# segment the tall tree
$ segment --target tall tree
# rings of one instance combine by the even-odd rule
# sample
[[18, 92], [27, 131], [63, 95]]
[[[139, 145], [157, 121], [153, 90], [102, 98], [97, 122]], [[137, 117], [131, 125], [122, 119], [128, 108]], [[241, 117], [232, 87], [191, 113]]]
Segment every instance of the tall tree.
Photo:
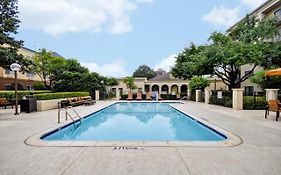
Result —
[[[279, 45], [275, 42], [271, 42], [276, 34], [276, 29], [274, 20], [270, 19], [260, 21], [254, 18], [247, 17], [232, 30], [229, 35], [215, 32], [210, 36], [210, 45], [196, 47], [195, 45], [192, 45], [177, 56], [176, 64], [172, 70], [173, 75], [177, 77], [190, 78], [194, 75], [199, 75], [214, 74], [221, 78], [224, 83], [231, 89], [235, 87], [240, 87], [240, 84], [251, 76], [256, 67], [263, 64], [263, 62], [269, 58], [280, 58], [280, 51], [273, 48]], [[240, 76], [240, 70], [241, 66], [247, 64], [252, 64], [252, 69], [248, 71], [244, 76]]]
[[148, 66], [146, 65], [141, 65], [134, 71], [133, 76], [134, 77], [145, 77], [149, 79], [154, 77], [156, 76], [156, 72]]
[[51, 89], [52, 85], [52, 81], [55, 75], [61, 66], [63, 66], [63, 65], [65, 61], [63, 58], [59, 57], [54, 57], [52, 54], [52, 52], [50, 52], [45, 49], [41, 49], [40, 51], [35, 54], [32, 58], [32, 63], [29, 67], [29, 72], [33, 72], [37, 74], [40, 78], [41, 80], [44, 84], [47, 89]]
[[23, 55], [18, 55], [17, 53], [18, 49], [22, 46], [23, 42], [24, 41], [19, 41], [15, 39], [13, 35], [18, 34], [17, 30], [21, 21], [18, 18], [18, 13], [17, 0], [1, 0], [0, 3], [0, 58], [1, 62], [0, 63], [0, 67], [8, 68], [10, 64], [16, 62], [20, 63], [23, 68], [24, 68], [29, 64], [29, 60], [24, 59]]
[[166, 73], [166, 71], [164, 69], [160, 68], [155, 71], [157, 76], [160, 75], [162, 75]]
[[124, 82], [126, 85], [128, 89], [129, 87], [130, 92], [134, 89], [136, 89], [136, 86], [134, 82], [134, 77], [128, 76], [126, 78], [125, 76]]

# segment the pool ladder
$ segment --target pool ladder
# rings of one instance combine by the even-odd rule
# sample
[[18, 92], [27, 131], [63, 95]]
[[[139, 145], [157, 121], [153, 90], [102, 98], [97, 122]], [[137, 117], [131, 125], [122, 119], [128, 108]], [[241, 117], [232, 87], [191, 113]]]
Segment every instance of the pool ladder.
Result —
[[[60, 123], [61, 119], [61, 111], [65, 111], [65, 120], [68, 120], [68, 116], [70, 117], [74, 124], [75, 125], [76, 125], [76, 121], [73, 119], [76, 117], [80, 118], [78, 119], [80, 123], [81, 126], [81, 121], [82, 119], [75, 109], [72, 107], [70, 106], [66, 108], [60, 108], [58, 111], [58, 123]], [[73, 117], [68, 110], [68, 109], [72, 109], [77, 116]]]

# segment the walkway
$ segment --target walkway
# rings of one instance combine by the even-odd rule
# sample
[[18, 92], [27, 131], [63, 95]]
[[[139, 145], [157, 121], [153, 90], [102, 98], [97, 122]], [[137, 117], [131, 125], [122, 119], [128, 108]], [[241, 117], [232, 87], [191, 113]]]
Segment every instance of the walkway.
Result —
[[[230, 131], [238, 135], [243, 139], [243, 143], [239, 146], [223, 148], [217, 147], [144, 147], [139, 150], [114, 150], [110, 147], [36, 147], [25, 145], [24, 140], [33, 134], [57, 125], [57, 110], [53, 110], [28, 114], [22, 114], [14, 117], [12, 109], [0, 109], [0, 174], [67, 174], [71, 174], [75, 175], [80, 174], [100, 174], [104, 175], [111, 174], [117, 175], [136, 174], [142, 175], [145, 174], [154, 175], [165, 174], [169, 175], [204, 174], [212, 175], [227, 174], [239, 175], [244, 174], [253, 174], [258, 175], [260, 174], [281, 175], [281, 121], [275, 122], [275, 118], [272, 112], [268, 120], [264, 120], [264, 111], [236, 111], [227, 108], [199, 103], [189, 102], [183, 105], [178, 105], [179, 108], [204, 119], [222, 128]], [[98, 102], [98, 104], [93, 106], [83, 106], [77, 107], [77, 111], [85, 115], [107, 104], [109, 102]]]

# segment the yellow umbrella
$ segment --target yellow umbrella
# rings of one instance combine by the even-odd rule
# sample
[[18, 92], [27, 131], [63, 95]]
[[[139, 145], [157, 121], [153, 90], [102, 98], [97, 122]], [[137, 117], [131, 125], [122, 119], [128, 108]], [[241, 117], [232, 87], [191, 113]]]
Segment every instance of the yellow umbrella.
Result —
[[265, 76], [272, 76], [277, 75], [281, 75], [281, 68], [276, 68], [278, 69], [274, 69], [272, 70], [266, 71]]

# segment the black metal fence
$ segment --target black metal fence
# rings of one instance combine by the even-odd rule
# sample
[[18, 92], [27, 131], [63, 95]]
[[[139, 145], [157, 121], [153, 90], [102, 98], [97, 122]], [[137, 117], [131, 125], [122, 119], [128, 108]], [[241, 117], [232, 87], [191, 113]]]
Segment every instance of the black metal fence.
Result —
[[104, 91], [100, 91], [99, 94], [99, 96], [100, 100], [104, 100], [111, 99], [116, 97], [116, 94], [111, 92]]
[[211, 91], [210, 99], [209, 100], [209, 104], [213, 104], [222, 106], [232, 108], [232, 91], [218, 91], [212, 90], [214, 91]]
[[260, 110], [265, 109], [267, 104], [266, 99], [266, 93], [263, 91], [259, 92], [254, 92], [250, 94], [244, 94], [243, 99], [243, 109], [248, 110]]

